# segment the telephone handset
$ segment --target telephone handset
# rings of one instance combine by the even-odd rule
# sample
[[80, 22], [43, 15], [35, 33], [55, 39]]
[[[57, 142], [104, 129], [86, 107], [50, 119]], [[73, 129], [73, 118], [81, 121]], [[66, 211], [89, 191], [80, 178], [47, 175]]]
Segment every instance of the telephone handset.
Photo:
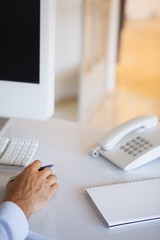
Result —
[[137, 117], [126, 122], [118, 126], [114, 129], [108, 132], [103, 138], [92, 150], [92, 157], [96, 157], [100, 154], [102, 155], [119, 167], [125, 170], [130, 170], [140, 166], [160, 156], [160, 127], [158, 124], [158, 117], [153, 115], [143, 115], [138, 117]]

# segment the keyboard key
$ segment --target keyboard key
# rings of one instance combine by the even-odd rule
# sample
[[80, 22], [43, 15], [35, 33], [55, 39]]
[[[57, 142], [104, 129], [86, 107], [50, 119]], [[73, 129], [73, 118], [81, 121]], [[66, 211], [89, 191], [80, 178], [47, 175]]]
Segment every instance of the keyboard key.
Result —
[[11, 139], [3, 137], [1, 137], [0, 140], [0, 164], [3, 165], [8, 165], [21, 166], [25, 167], [26, 166], [32, 161], [36, 151], [37, 151], [38, 146], [38, 142], [34, 140], [18, 139], [14, 139], [16, 138]]

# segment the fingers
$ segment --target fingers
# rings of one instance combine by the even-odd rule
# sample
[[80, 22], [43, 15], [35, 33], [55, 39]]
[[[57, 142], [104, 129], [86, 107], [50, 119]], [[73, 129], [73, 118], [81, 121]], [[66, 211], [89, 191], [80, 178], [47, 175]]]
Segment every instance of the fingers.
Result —
[[47, 179], [47, 185], [48, 183], [50, 187], [51, 186], [57, 182], [57, 176], [54, 174], [52, 174], [48, 176]]
[[58, 183], [55, 183], [51, 185], [49, 189], [50, 196], [53, 196], [55, 194], [59, 187]]
[[40, 160], [36, 160], [28, 166], [26, 167], [24, 171], [30, 171], [31, 172], [38, 171], [38, 169], [42, 166], [42, 162]]
[[52, 174], [48, 176], [47, 179], [47, 184], [49, 187], [49, 193], [50, 197], [52, 197], [56, 191], [57, 191], [59, 186], [57, 182], [57, 176], [54, 174]]
[[26, 168], [24, 171], [35, 172], [39, 172], [39, 176], [40, 174], [42, 178], [43, 176], [43, 179], [47, 179], [46, 184], [47, 182], [47, 185], [52, 189], [50, 189], [52, 193], [56, 192], [58, 188], [59, 185], [57, 183], [57, 176], [54, 174], [53, 173], [52, 169], [48, 167], [44, 168], [42, 171], [38, 171], [38, 170], [40, 170], [38, 169], [42, 167], [42, 163], [40, 160], [36, 160], [28, 166]]
[[45, 179], [46, 178], [50, 175], [54, 173], [53, 172], [51, 168], [48, 167], [39, 172], [40, 175], [41, 173], [42, 177], [43, 175]]
[[43, 166], [42, 168], [42, 162], [40, 160], [36, 160], [27, 167], [26, 168], [25, 170], [28, 171], [32, 172], [37, 171], [41, 171], [42, 175], [46, 176], [51, 174], [52, 171], [51, 168], [53, 165], [54, 164], [47, 165], [49, 166]]

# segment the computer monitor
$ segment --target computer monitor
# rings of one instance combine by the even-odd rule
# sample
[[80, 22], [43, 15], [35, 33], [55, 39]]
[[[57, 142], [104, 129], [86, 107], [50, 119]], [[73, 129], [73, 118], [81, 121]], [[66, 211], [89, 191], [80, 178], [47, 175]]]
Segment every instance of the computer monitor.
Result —
[[54, 49], [55, 29], [55, 0], [1, 0], [0, 3], [0, 117], [5, 117], [37, 119], [44, 120], [52, 116], [54, 109], [54, 61], [55, 53]]

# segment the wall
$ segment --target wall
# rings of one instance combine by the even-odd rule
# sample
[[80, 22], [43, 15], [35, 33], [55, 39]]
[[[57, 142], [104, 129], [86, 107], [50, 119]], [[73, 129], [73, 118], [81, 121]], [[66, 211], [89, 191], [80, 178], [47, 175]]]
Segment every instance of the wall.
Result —
[[56, 53], [55, 66], [56, 82], [55, 87], [56, 101], [76, 96], [77, 94], [79, 72], [81, 52], [81, 35], [82, 13], [82, 0], [57, 0], [56, 13], [57, 11], [56, 18]]
[[152, 17], [160, 17], [160, 0], [139, 0], [141, 1], [135, 0], [127, 0], [126, 3], [126, 17], [130, 19], [136, 19]]
[[105, 83], [106, 53], [107, 43], [108, 38], [107, 34], [108, 32], [110, 0], [84, 0], [83, 23], [83, 38], [82, 61], [82, 68], [80, 82], [79, 86], [78, 117], [79, 121], [86, 121], [95, 111], [99, 105], [102, 101], [106, 92], [105, 87]]
[[[84, 12], [83, 12], [85, 0], [57, 0], [57, 5], [56, 10], [57, 14], [56, 19], [56, 61], [55, 69], [56, 79], [55, 89], [56, 101], [60, 100], [74, 97], [79, 95], [79, 79], [81, 67], [82, 53], [84, 46], [82, 46], [83, 42], [83, 29], [82, 31]], [[106, 91], [114, 88], [115, 84], [115, 61], [117, 49], [117, 37], [118, 29], [117, 31], [118, 23], [118, 15], [120, 0], [111, 0], [110, 19], [110, 26], [107, 33], [106, 32], [109, 43], [108, 42], [109, 46], [106, 55], [107, 55], [106, 72], [105, 70], [106, 78]]]

